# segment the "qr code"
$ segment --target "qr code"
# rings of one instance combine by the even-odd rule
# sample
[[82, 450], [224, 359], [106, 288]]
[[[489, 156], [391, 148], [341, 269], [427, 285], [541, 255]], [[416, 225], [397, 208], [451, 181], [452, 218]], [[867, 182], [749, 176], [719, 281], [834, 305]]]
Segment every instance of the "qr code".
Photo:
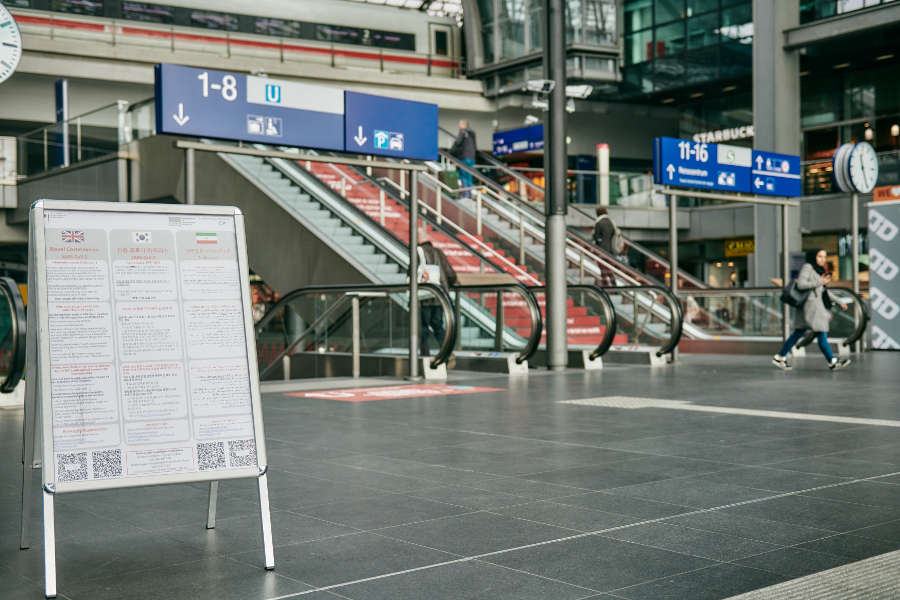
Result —
[[88, 457], [87, 452], [80, 452], [76, 453], [58, 453], [56, 456], [57, 460], [56, 467], [56, 475], [57, 481], [62, 482], [79, 481], [88, 479]]
[[121, 477], [123, 469], [122, 462], [122, 453], [120, 449], [112, 449], [110, 450], [95, 451], [92, 453], [93, 475], [94, 479], [104, 479]]
[[242, 467], [255, 466], [257, 462], [255, 444], [253, 439], [247, 439], [245, 440], [234, 440], [228, 442], [229, 450], [230, 463], [232, 467]]
[[198, 443], [197, 448], [199, 468], [202, 471], [209, 470], [226, 469], [226, 458], [224, 442], [210, 442], [208, 443]]

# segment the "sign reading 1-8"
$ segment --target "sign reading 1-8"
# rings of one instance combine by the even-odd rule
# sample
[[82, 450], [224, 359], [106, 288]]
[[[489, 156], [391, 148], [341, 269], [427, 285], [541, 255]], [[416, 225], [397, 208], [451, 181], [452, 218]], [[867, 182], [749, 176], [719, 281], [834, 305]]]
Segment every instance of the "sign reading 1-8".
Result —
[[230, 102], [236, 100], [238, 95], [237, 84], [237, 79], [234, 75], [228, 74], [224, 75], [221, 79], [221, 83], [214, 82], [210, 83], [209, 71], [204, 71], [196, 76], [202, 83], [202, 93], [204, 98], [209, 96], [210, 90], [217, 91], [221, 93], [223, 99]]
[[699, 162], [707, 162], [709, 159], [708, 145], [704, 143], [693, 143], [685, 140], [678, 142], [678, 146], [681, 159], [686, 160], [695, 160]]

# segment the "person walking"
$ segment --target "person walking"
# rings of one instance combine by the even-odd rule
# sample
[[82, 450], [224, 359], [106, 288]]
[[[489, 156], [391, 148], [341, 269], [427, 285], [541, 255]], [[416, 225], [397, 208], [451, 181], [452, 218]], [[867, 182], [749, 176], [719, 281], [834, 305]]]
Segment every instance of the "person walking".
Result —
[[[470, 168], [474, 168], [477, 150], [477, 146], [475, 133], [470, 129], [468, 120], [460, 120], [458, 124], [459, 130], [454, 142], [449, 151], [451, 155], [457, 158], [465, 165]], [[471, 173], [464, 169], [458, 169], [459, 181], [460, 186], [463, 190], [462, 197], [470, 197], [470, 189], [473, 185], [473, 177]]]
[[[832, 280], [832, 275], [825, 270], [827, 254], [825, 250], [811, 249], [806, 252], [806, 261], [797, 278], [797, 289], [810, 292], [802, 307], [796, 308], [794, 320], [794, 331], [786, 341], [780, 351], [773, 356], [772, 363], [779, 368], [787, 371], [793, 367], [787, 362], [787, 356], [796, 343], [810, 330], [814, 332], [820, 349], [825, 357], [829, 369], [836, 370], [843, 368], [850, 364], [850, 359], [835, 358], [827, 339], [827, 334], [832, 316], [830, 310], [833, 303], [828, 294], [827, 286]], [[846, 304], [840, 304], [843, 310], [847, 309]]]
[[[430, 234], [426, 226], [420, 225], [418, 229], [418, 246], [417, 251], [419, 260], [418, 277], [418, 283], [431, 283], [441, 286], [449, 294], [449, 286], [457, 284], [457, 275], [443, 251], [433, 245]], [[445, 330], [440, 303], [433, 295], [429, 294], [427, 298], [422, 300], [420, 304], [420, 349], [423, 356], [429, 356], [428, 343], [428, 336], [431, 332], [439, 344], [443, 341]]]

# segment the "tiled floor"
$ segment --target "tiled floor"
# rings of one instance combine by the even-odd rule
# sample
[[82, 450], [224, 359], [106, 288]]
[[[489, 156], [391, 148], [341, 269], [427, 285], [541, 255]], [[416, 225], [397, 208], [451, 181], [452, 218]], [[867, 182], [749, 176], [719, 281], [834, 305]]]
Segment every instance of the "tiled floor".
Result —
[[[685, 401], [705, 405], [900, 421], [898, 355], [870, 353], [846, 370], [833, 374], [812, 357], [787, 374], [770, 368], [764, 358], [683, 356], [678, 367], [609, 366], [600, 372], [533, 373], [520, 380], [481, 374], [455, 373], [451, 382], [500, 387], [502, 392], [355, 403], [284, 396], [298, 387], [283, 385], [263, 396], [277, 569], [264, 571], [254, 481], [221, 482], [217, 528], [205, 530], [206, 488], [200, 484], [61, 495], [56, 499], [59, 597], [75, 600], [123, 599], [429, 599], [696, 599], [729, 597], [900, 549], [900, 428], [657, 408], [610, 408], [562, 404], [557, 401], [617, 395]], [[34, 547], [26, 552], [17, 549], [22, 411], [0, 410], [0, 541], [0, 599], [41, 598], [43, 574], [39, 507], [33, 519]]]

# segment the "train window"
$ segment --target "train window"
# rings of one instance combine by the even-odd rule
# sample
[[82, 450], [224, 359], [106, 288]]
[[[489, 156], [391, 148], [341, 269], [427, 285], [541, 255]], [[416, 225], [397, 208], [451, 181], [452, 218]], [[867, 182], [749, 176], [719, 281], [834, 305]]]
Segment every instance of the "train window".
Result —
[[443, 30], [434, 30], [434, 54], [442, 56], [446, 56], [449, 54], [448, 43], [449, 37], [447, 31]]
[[190, 14], [190, 23], [192, 26], [229, 31], [238, 31], [239, 27], [239, 20], [237, 16], [225, 13], [192, 10]]
[[102, 0], [52, 0], [51, 5], [51, 10], [62, 12], [95, 16], [103, 16], [104, 12], [103, 4]]
[[373, 40], [372, 45], [380, 47], [398, 50], [402, 50], [415, 51], [415, 35], [411, 34], [385, 31], [373, 30], [372, 35]]
[[175, 21], [175, 8], [171, 6], [146, 3], [145, 2], [123, 1], [121, 6], [123, 18], [131, 20], [165, 24], [173, 24]]
[[363, 30], [354, 27], [336, 26], [321, 24], [316, 24], [316, 40], [353, 44], [359, 44], [363, 43]]
[[301, 33], [301, 25], [299, 22], [268, 18], [256, 18], [254, 22], [254, 27], [253, 32], [259, 34], [270, 35], [284, 37], [300, 37]]
[[5, 0], [4, 4], [8, 7], [27, 8], [31, 7], [31, 0]]

